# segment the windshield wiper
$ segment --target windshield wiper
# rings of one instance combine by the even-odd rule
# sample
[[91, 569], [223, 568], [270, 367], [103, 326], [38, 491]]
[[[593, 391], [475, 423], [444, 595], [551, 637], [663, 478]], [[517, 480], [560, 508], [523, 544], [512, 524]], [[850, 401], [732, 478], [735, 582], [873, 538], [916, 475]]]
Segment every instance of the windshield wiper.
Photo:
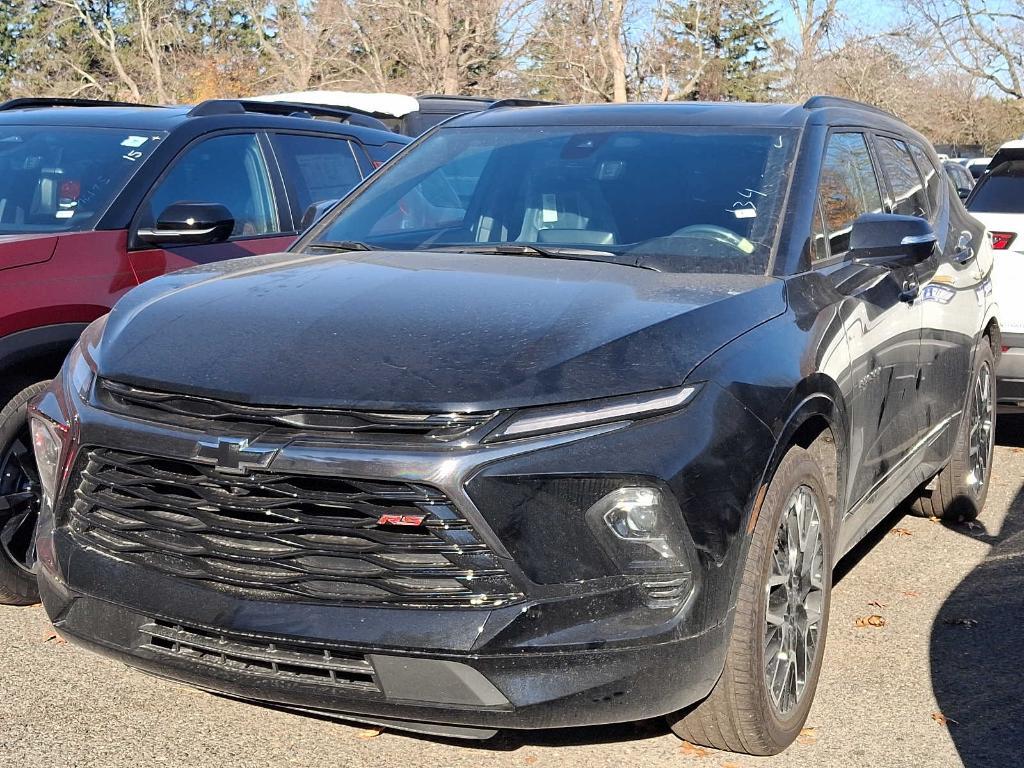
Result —
[[653, 268], [637, 264], [635, 259], [608, 251], [567, 246], [551, 246], [528, 243], [482, 243], [480, 244], [455, 244], [426, 249], [432, 251], [443, 251], [461, 253], [506, 255], [537, 256], [546, 258], [583, 260], [612, 263], [628, 266], [638, 266], [649, 269]]
[[343, 251], [364, 251], [381, 250], [379, 247], [371, 245], [361, 241], [346, 240], [344, 241], [319, 241], [310, 243], [308, 247], [321, 248]]

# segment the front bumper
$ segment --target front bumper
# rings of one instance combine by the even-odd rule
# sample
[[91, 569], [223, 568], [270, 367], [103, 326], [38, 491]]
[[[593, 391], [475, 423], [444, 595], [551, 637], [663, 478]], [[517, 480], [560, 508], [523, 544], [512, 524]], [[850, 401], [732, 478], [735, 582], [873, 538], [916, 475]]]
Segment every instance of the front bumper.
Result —
[[[59, 632], [72, 642], [147, 672], [239, 698], [347, 715], [353, 720], [452, 737], [487, 737], [500, 728], [528, 729], [600, 724], [636, 720], [676, 711], [704, 697], [714, 684], [724, 661], [726, 619], [699, 635], [650, 645], [511, 653], [425, 653], [403, 643], [421, 633], [433, 638], [450, 635], [456, 642], [495, 619], [475, 612], [448, 612], [412, 617], [408, 611], [256, 603], [159, 577], [139, 578], [138, 569], [94, 553], [75, 551], [75, 572], [85, 574], [81, 589], [70, 589], [48, 568], [40, 573], [40, 590], [44, 605]], [[318, 638], [308, 646], [313, 653], [322, 647], [367, 658], [378, 691], [313, 680], [288, 672], [244, 668], [233, 659], [198, 658], [154, 646], [142, 628], [155, 619], [166, 625], [187, 618], [187, 626], [263, 645], [290, 643], [294, 647], [296, 634]], [[89, 591], [107, 594], [116, 590], [118, 602], [90, 596]], [[372, 637], [373, 644], [352, 643]]]
[[[521, 589], [521, 600], [489, 608], [420, 608], [258, 598], [163, 573], [85, 545], [44, 505], [38, 541], [41, 596], [51, 620], [70, 640], [144, 670], [235, 697], [346, 715], [351, 719], [452, 736], [486, 735], [497, 728], [563, 727], [629, 721], [668, 714], [706, 697], [722, 670], [738, 572], [746, 552], [746, 522], [772, 442], [769, 431], [725, 391], [710, 384], [684, 411], [628, 425], [603, 426], [563, 436], [498, 445], [410, 451], [340, 447], [337, 443], [294, 439], [277, 446], [270, 471], [428, 482], [451, 497]], [[517, 552], [510, 538], [517, 529], [472, 498], [473, 481], [482, 478], [534, 477], [543, 475], [628, 475], [657, 479], [675, 495], [693, 544], [694, 590], [683, 605], [670, 608], [645, 604], [641, 587], [616, 578], [573, 581], [530, 579], [529, 573], [547, 573], [522, 561], [541, 544]], [[204, 432], [126, 417], [78, 402], [78, 445], [108, 447], [171, 458], [192, 456]], [[572, 538], [585, 536], [574, 517], [554, 521], [522, 508], [523, 525], [544, 526], [547, 539], [563, 542], [567, 559], [575, 556]], [[324, 679], [315, 679], [336, 656], [362, 666], [358, 685], [329, 671]], [[149, 626], [200, 638], [201, 651], [187, 642], [155, 644]], [[749, 457], [745, 467], [734, 464], [737, 455]], [[258, 434], [252, 444], [275, 437]], [[73, 479], [64, 499], [75, 494]]]

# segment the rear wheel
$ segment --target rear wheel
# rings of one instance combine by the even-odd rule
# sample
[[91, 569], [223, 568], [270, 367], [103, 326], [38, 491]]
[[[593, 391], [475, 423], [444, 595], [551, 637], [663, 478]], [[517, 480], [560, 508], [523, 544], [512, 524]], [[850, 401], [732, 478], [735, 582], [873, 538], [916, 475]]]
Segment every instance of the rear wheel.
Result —
[[768, 755], [782, 751], [795, 739], [806, 721], [821, 668], [830, 602], [832, 552], [832, 520], [822, 472], [808, 452], [796, 446], [786, 454], [771, 483], [756, 524], [744, 570], [723, 674], [707, 699], [670, 723], [674, 733], [690, 742], [729, 751]]
[[944, 468], [914, 502], [914, 510], [917, 514], [953, 521], [973, 520], [978, 516], [986, 501], [992, 465], [995, 432], [994, 428], [996, 400], [994, 366], [994, 355], [985, 338], [976, 360], [967, 402], [949, 464]]
[[45, 389], [47, 382], [41, 382], [27, 388], [15, 396], [0, 412], [0, 604], [17, 605], [29, 605], [39, 602], [38, 591], [33, 569], [35, 562], [35, 534], [39, 508], [39, 492], [38, 477], [27, 420], [27, 404]]

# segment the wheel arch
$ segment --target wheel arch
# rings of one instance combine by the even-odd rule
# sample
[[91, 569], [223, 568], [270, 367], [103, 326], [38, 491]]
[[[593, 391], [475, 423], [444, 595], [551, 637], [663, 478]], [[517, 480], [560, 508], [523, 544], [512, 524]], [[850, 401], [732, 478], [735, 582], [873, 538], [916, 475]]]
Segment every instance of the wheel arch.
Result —
[[796, 445], [809, 451], [819, 463], [828, 485], [829, 501], [836, 534], [846, 509], [845, 489], [849, 464], [849, 421], [844, 399], [836, 382], [825, 374], [817, 373], [801, 380], [779, 412], [779, 417], [771, 426], [775, 442], [763, 472], [757, 495], [748, 519], [747, 534], [752, 534], [770, 483], [787, 451]]
[[0, 338], [0, 407], [20, 391], [35, 382], [50, 379], [57, 373], [65, 357], [88, 324], [83, 322], [71, 322], [37, 327], [16, 332]]

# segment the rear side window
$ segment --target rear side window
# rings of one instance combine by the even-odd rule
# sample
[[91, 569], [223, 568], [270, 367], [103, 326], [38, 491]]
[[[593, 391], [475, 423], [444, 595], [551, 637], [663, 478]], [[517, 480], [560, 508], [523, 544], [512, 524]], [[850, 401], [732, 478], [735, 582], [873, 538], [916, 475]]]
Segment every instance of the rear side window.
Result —
[[836, 133], [830, 136], [826, 149], [819, 190], [820, 202], [824, 216], [830, 254], [835, 257], [844, 254], [849, 248], [850, 231], [854, 220], [862, 214], [881, 211], [882, 205], [880, 190], [864, 135], [860, 133]]
[[351, 143], [347, 139], [295, 134], [275, 134], [272, 138], [276, 155], [283, 171], [286, 185], [296, 220], [313, 204], [342, 198], [362, 180], [362, 174], [357, 164]]
[[927, 197], [924, 186], [905, 143], [886, 137], [879, 137], [877, 143], [882, 168], [890, 183], [894, 197], [892, 209], [895, 214], [915, 216], [928, 218], [928, 208]]
[[968, 203], [968, 209], [975, 212], [1012, 213], [1024, 213], [1024, 160], [1003, 163], [993, 169], [979, 181]]
[[939, 212], [942, 174], [932, 163], [926, 152], [916, 144], [910, 142], [909, 146], [920, 173], [923, 178], [927, 197], [933, 217]]

